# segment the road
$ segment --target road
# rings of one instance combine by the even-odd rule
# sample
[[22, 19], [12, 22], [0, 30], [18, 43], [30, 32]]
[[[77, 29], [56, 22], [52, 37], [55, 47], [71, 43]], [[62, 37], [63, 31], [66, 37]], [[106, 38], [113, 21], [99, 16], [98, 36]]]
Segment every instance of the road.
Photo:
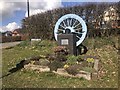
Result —
[[21, 41], [17, 42], [10, 42], [4, 43], [0, 43], [0, 49], [2, 49], [15, 46], [21, 43]]

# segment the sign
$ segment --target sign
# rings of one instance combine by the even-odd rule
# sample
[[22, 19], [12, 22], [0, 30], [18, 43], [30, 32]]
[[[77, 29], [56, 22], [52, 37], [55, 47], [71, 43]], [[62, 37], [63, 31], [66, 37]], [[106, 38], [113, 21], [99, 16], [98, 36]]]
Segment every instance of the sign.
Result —
[[68, 39], [61, 39], [61, 45], [68, 45], [69, 44]]

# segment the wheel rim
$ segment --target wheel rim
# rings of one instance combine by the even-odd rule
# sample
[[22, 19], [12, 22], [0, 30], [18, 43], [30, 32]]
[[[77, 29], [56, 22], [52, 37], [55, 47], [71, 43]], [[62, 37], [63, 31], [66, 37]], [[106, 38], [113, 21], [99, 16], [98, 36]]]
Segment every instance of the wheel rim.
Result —
[[70, 32], [72, 32], [76, 33], [77, 43], [76, 41], [76, 46], [79, 46], [83, 41], [84, 40], [87, 33], [87, 27], [83, 19], [77, 15], [75, 14], [67, 14], [63, 16], [56, 22], [56, 24], [54, 30], [54, 34], [56, 41], [57, 39], [57, 35], [61, 33], [65, 33], [65, 30], [70, 30]]

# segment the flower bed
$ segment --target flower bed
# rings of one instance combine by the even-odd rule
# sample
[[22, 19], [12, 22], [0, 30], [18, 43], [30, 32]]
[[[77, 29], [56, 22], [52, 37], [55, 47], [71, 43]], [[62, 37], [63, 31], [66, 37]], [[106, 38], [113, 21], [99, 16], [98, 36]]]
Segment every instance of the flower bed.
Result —
[[68, 51], [67, 48], [59, 46], [55, 47], [54, 48], [54, 53], [50, 54], [48, 54], [45, 56], [41, 55], [36, 57], [32, 57], [24, 61], [30, 62], [26, 64], [24, 64], [24, 68], [27, 69], [33, 70], [39, 72], [52, 72], [56, 74], [58, 74], [64, 76], [73, 77], [84, 78], [88, 80], [95, 79], [97, 79], [98, 75], [99, 67], [99, 59], [97, 57], [93, 56], [84, 56], [84, 57], [79, 55], [77, 56], [72, 55], [68, 55]]
[[87, 56], [82, 59], [76, 56], [70, 56], [72, 55], [68, 56], [67, 57], [67, 61], [65, 61], [63, 62], [58, 60], [58, 62], [56, 59], [52, 61], [51, 60], [47, 60], [46, 58], [39, 59], [39, 61], [35, 61], [33, 60], [28, 64], [24, 66], [25, 69], [36, 70], [34, 71], [43, 72], [52, 72], [56, 74], [63, 75], [61, 76], [74, 77], [83, 78], [89, 80], [93, 79], [97, 79], [98, 75], [99, 67], [98, 68], [99, 64], [99, 59], [95, 57], [91, 56]]

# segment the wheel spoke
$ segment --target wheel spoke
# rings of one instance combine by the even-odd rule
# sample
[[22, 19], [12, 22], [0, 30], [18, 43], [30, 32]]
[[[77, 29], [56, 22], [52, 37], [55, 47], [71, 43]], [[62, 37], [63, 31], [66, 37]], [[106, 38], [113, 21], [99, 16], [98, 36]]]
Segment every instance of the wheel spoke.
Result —
[[65, 27], [67, 27], [64, 21], [63, 19], [64, 28]]
[[70, 21], [70, 27], [72, 23], [72, 17]]
[[58, 29], [58, 32], [55, 33], [58, 34], [61, 32], [63, 32], [64, 34], [64, 29]]
[[72, 26], [73, 28], [76, 23], [77, 21], [75, 18], [75, 21]]
[[70, 26], [69, 23], [69, 19], [67, 19], [67, 25]]
[[86, 32], [84, 31], [80, 32], [82, 33]]
[[79, 39], [81, 38], [79, 36], [75, 36]]
[[78, 32], [77, 37], [81, 38], [82, 34], [83, 33], [79, 33]]
[[60, 25], [61, 27], [65, 29], [66, 28], [62, 25]]
[[73, 27], [75, 28], [79, 25], [81, 24], [79, 23], [75, 26]]
[[58, 31], [64, 31], [64, 29], [58, 29]]
[[77, 28], [79, 29], [75, 29], [73, 30], [78, 30], [79, 31], [83, 29], [81, 28]]

